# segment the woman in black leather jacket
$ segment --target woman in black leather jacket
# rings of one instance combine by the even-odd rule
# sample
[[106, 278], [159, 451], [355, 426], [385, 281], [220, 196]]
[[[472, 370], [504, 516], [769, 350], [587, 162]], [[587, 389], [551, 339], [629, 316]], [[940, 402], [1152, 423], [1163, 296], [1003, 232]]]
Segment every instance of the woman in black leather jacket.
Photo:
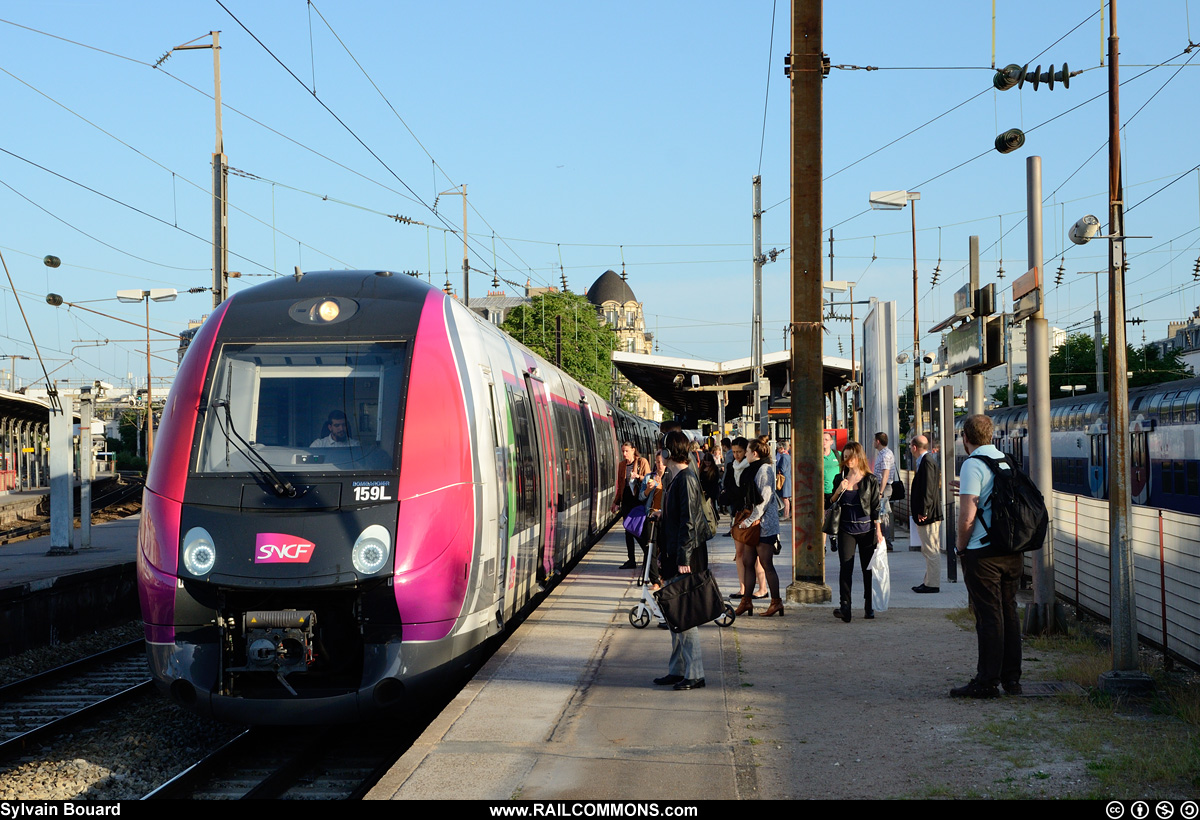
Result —
[[[671, 479], [664, 493], [659, 545], [659, 562], [663, 579], [667, 581], [679, 574], [698, 572], [708, 567], [707, 542], [701, 538], [700, 524], [706, 519], [702, 506], [705, 502], [698, 477], [689, 464], [688, 439], [682, 432], [672, 431], [666, 436], [665, 445], [670, 457], [667, 467]], [[662, 686], [671, 685], [676, 690], [687, 690], [705, 687], [705, 681], [698, 626], [680, 633], [671, 632], [672, 648], [667, 675], [655, 679], [654, 684]]]
[[859, 554], [864, 586], [865, 618], [873, 620], [872, 593], [872, 575], [869, 565], [877, 544], [883, 537], [879, 513], [881, 492], [879, 482], [873, 473], [862, 446], [856, 442], [849, 442], [842, 453], [843, 470], [839, 478], [832, 503], [841, 505], [837, 538], [836, 542], [840, 560], [839, 585], [840, 608], [833, 613], [847, 623], [851, 621], [850, 603], [853, 578], [853, 561], [856, 548]]

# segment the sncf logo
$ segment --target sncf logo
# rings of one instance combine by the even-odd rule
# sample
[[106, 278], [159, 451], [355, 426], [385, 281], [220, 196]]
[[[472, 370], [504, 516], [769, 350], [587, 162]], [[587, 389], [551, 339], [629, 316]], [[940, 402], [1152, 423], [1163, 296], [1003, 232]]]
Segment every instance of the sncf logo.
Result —
[[259, 533], [256, 537], [255, 563], [308, 563], [312, 555], [315, 545], [297, 536], [280, 533]]

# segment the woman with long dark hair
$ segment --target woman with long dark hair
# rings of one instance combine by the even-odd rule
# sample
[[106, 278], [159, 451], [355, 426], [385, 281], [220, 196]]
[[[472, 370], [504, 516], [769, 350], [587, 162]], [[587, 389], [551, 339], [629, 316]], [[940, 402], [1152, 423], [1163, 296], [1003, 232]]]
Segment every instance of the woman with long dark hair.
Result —
[[879, 513], [881, 495], [879, 480], [874, 475], [861, 444], [849, 441], [842, 453], [843, 469], [837, 482], [831, 503], [841, 505], [836, 544], [840, 560], [839, 583], [839, 607], [833, 614], [848, 624], [851, 620], [851, 601], [854, 556], [857, 548], [862, 570], [864, 589], [864, 618], [874, 619], [872, 603], [872, 574], [869, 566], [877, 544], [883, 537]]
[[[635, 509], [645, 503], [639, 497], [644, 479], [651, 473], [649, 462], [638, 451], [635, 445], [630, 441], [625, 441], [622, 446], [622, 459], [618, 465], [615, 499], [613, 503], [613, 512], [619, 510], [623, 521]], [[635, 541], [645, 550], [645, 544], [640, 531], [636, 534], [627, 529], [625, 533], [628, 558], [626, 563], [621, 565], [619, 569], [629, 569], [636, 568], [637, 564], [635, 557]]]
[[[746, 491], [746, 508], [750, 512], [739, 526], [745, 528], [760, 525], [759, 541], [757, 547], [743, 546], [742, 555], [743, 577], [749, 579], [753, 574], [756, 561], [760, 563], [771, 595], [771, 603], [762, 616], [784, 615], [777, 572], [773, 565], [773, 557], [779, 550], [779, 513], [775, 497], [776, 491], [775, 471], [770, 455], [769, 438], [763, 436], [749, 443], [748, 456], [750, 463], [742, 475], [742, 481]], [[753, 614], [753, 597], [747, 592], [734, 614]]]

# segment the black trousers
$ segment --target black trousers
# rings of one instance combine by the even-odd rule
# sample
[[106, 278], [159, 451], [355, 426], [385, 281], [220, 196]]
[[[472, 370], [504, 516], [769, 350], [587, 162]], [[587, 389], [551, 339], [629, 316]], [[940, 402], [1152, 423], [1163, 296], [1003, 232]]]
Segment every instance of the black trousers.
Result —
[[984, 686], [1019, 682], [1021, 674], [1021, 626], [1015, 599], [1022, 572], [1022, 555], [976, 557], [970, 549], [961, 559], [964, 579], [976, 617], [976, 629], [978, 641], [978, 660], [976, 682]]
[[872, 612], [872, 571], [868, 568], [876, 546], [875, 529], [873, 525], [867, 533], [859, 534], [850, 534], [839, 528], [838, 543], [840, 563], [839, 580], [839, 600], [842, 608], [848, 608], [851, 603], [854, 555], [857, 547], [863, 577], [865, 612]]

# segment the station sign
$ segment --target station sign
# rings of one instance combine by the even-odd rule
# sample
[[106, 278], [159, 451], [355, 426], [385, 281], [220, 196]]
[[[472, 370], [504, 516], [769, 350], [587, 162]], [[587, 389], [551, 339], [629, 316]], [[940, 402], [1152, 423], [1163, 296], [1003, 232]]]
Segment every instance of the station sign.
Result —
[[1039, 266], [1035, 266], [1015, 280], [1012, 287], [1012, 295], [1014, 303], [1026, 295], [1041, 288], [1040, 271]]
[[974, 312], [974, 294], [969, 282], [954, 293], [954, 316], [958, 318], [964, 318], [972, 316]]
[[1037, 288], [1026, 293], [1020, 297], [1014, 300], [1014, 306], [1013, 321], [1021, 321], [1031, 316], [1041, 308], [1041, 289]]
[[945, 346], [947, 353], [946, 369], [951, 374], [977, 371], [985, 366], [985, 323], [983, 318], [974, 318], [949, 332], [945, 337]]

